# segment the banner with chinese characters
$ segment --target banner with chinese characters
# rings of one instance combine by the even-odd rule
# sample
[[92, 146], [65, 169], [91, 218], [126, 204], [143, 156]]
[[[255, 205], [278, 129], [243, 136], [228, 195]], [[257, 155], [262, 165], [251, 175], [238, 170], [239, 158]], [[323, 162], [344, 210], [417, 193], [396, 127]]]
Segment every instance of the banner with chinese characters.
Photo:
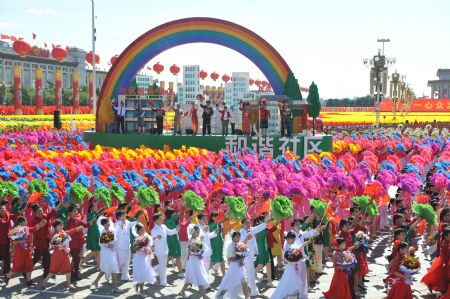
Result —
[[[438, 99], [428, 100], [418, 99], [414, 99], [411, 103], [410, 111], [413, 112], [450, 112], [450, 99]], [[389, 99], [390, 100], [384, 100], [381, 102], [380, 109], [383, 112], [389, 112], [393, 111], [393, 101]], [[400, 104], [401, 103], [397, 102], [397, 111], [400, 111]]]

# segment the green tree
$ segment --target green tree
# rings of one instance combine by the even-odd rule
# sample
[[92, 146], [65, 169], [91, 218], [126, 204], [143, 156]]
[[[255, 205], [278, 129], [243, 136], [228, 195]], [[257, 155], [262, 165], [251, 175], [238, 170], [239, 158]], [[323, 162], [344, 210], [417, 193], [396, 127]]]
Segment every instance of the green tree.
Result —
[[44, 106], [51, 106], [55, 105], [55, 92], [54, 88], [50, 88], [52, 87], [48, 88], [44, 88], [43, 91], [43, 102]]
[[82, 86], [80, 89], [79, 94], [79, 98], [80, 106], [86, 106], [90, 103], [88, 103], [88, 98], [89, 94], [88, 91], [88, 87], [86, 86]]
[[34, 104], [35, 91], [33, 88], [23, 85], [21, 87], [22, 101], [22, 105], [31, 106], [35, 105]]
[[317, 85], [313, 82], [312, 82], [309, 88], [309, 94], [307, 98], [308, 108], [308, 112], [309, 116], [313, 118], [313, 135], [315, 135], [315, 119], [320, 115], [321, 105]]
[[62, 89], [62, 105], [65, 106], [72, 106], [73, 102], [73, 90], [69, 88], [65, 88], [67, 89]]
[[297, 80], [294, 75], [293, 73], [289, 73], [286, 81], [284, 85], [284, 95], [288, 96], [294, 100], [301, 100], [302, 96], [300, 91], [300, 87]]

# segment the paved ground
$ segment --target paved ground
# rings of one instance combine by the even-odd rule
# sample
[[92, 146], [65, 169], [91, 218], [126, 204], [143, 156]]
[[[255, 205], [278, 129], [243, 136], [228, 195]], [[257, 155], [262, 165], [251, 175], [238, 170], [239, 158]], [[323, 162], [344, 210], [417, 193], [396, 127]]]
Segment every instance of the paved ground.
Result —
[[[11, 280], [7, 289], [3, 284], [0, 290], [0, 298], [33, 298], [37, 299], [50, 298], [90, 298], [94, 299], [109, 298], [141, 298], [135, 294], [132, 283], [124, 283], [119, 287], [127, 292], [118, 296], [110, 292], [108, 284], [103, 279], [100, 283], [101, 287], [97, 292], [93, 293], [90, 289], [90, 285], [96, 276], [96, 272], [89, 265], [82, 273], [83, 280], [79, 282], [76, 292], [63, 292], [63, 276], [58, 276], [55, 281], [50, 279], [47, 290], [43, 291], [36, 287], [30, 288], [25, 287], [19, 283], [19, 278], [17, 277]], [[369, 265], [371, 272], [368, 276], [370, 282], [366, 284], [368, 287], [368, 292], [360, 298], [372, 298], [380, 299], [385, 297], [384, 288], [382, 280], [386, 275], [386, 270], [385, 266], [387, 262], [385, 256], [388, 255], [391, 247], [388, 234], [383, 234], [378, 239], [373, 242], [373, 250], [369, 254]], [[176, 294], [180, 291], [183, 282], [183, 278], [178, 277], [175, 269], [169, 266], [169, 272], [168, 281], [173, 286], [165, 288], [150, 286], [146, 292], [149, 298], [177, 298]], [[310, 291], [310, 299], [316, 299], [322, 298], [322, 291], [327, 290], [333, 274], [332, 263], [328, 262], [325, 268], [325, 273], [318, 279], [319, 283]], [[425, 298], [430, 299], [437, 298], [437, 296], [429, 294], [426, 287], [416, 281], [413, 286], [414, 294], [415, 298]], [[416, 275], [416, 280], [420, 280], [430, 263], [424, 255], [419, 240], [419, 250], [418, 255], [422, 263], [421, 272]], [[259, 298], [269, 298], [275, 289], [267, 289], [262, 281], [259, 285], [261, 291], [264, 295]], [[199, 293], [191, 289], [186, 292], [192, 298], [200, 298]], [[216, 277], [212, 275], [213, 282], [212, 287], [216, 289], [220, 281], [221, 277]], [[34, 272], [34, 276], [42, 273], [40, 269]], [[208, 293], [210, 298], [214, 298], [215, 292]], [[273, 282], [276, 286], [277, 281]]]

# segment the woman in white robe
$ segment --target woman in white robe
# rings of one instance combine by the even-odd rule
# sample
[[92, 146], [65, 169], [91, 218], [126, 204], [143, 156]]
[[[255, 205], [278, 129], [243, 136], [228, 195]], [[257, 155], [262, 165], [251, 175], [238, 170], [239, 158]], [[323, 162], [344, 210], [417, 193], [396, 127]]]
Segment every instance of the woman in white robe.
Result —
[[136, 252], [133, 257], [133, 284], [135, 284], [135, 289], [137, 293], [141, 295], [141, 297], [146, 297], [144, 290], [144, 284], [147, 283], [154, 284], [156, 281], [156, 273], [151, 264], [151, 248], [153, 244], [152, 237], [145, 232], [144, 226], [140, 224], [136, 224], [132, 230], [134, 235], [136, 236], [135, 243], [136, 245], [136, 240], [146, 238], [148, 239], [148, 245], [140, 249], [136, 248]]

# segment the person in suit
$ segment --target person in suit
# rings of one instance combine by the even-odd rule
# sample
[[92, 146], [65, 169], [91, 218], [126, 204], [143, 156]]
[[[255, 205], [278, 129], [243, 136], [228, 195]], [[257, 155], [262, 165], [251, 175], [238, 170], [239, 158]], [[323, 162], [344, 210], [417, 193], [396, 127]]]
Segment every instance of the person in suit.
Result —
[[116, 112], [116, 133], [120, 134], [120, 130], [121, 130], [123, 135], [125, 132], [125, 127], [124, 122], [126, 110], [125, 106], [123, 101], [121, 101], [119, 105], [120, 106], [113, 106], [113, 107]]
[[203, 108], [202, 119], [203, 117], [203, 123], [202, 134], [204, 137], [207, 131], [208, 135], [211, 135], [211, 119], [214, 112], [211, 106], [211, 101], [207, 100], [209, 101], [206, 101], [206, 105], [202, 104], [199, 105]]
[[162, 106], [156, 108], [152, 108], [152, 111], [156, 112], [157, 133], [157, 135], [162, 135], [163, 131], [163, 123], [165, 115], [165, 112]]

